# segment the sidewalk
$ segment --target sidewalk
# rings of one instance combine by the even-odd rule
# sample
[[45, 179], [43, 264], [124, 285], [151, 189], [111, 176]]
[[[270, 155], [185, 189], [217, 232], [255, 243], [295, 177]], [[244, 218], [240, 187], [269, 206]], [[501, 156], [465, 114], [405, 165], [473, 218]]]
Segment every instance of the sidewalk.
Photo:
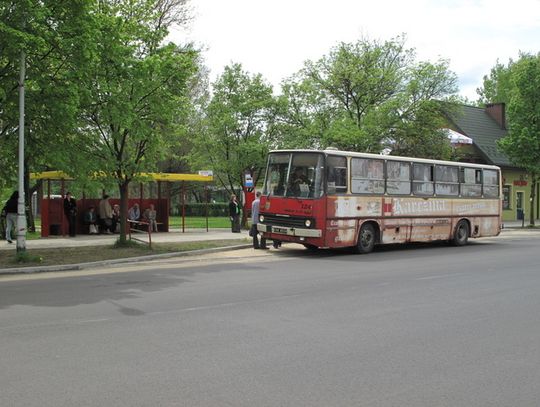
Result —
[[[174, 229], [169, 232], [164, 232], [152, 234], [152, 243], [173, 243], [216, 240], [236, 240], [241, 238], [245, 238], [249, 239], [248, 230], [241, 233], [232, 233], [230, 229], [220, 228], [218, 229], [210, 229], [207, 233], [205, 229], [186, 229], [185, 234], [179, 229]], [[27, 240], [26, 245], [27, 249], [40, 249], [66, 247], [99, 246], [104, 245], [112, 245], [117, 240], [119, 235], [79, 235], [75, 237], [61, 236], [54, 236], [32, 240]], [[522, 229], [522, 221], [512, 221], [510, 222], [504, 222], [503, 234], [505, 229]], [[0, 250], [14, 250], [16, 243], [8, 244], [4, 239], [0, 243]], [[132, 236], [147, 243], [149, 236], [145, 233], [137, 233]], [[529, 222], [525, 222], [525, 230]]]
[[[523, 223], [522, 221], [507, 221], [503, 222], [504, 226], [503, 230], [504, 232], [504, 229], [527, 229], [527, 228], [529, 224], [529, 220], [527, 220]], [[540, 220], [535, 220], [535, 225], [536, 227], [540, 227]]]
[[[249, 238], [248, 231], [240, 233], [233, 233], [228, 229], [210, 229], [207, 233], [205, 229], [186, 229], [185, 233], [174, 229], [170, 232], [162, 232], [152, 234], [152, 243], [173, 243], [218, 240], [235, 240], [243, 238]], [[41, 249], [65, 247], [99, 246], [106, 245], [113, 245], [120, 235], [114, 234], [112, 235], [79, 235], [75, 237], [63, 236], [53, 236], [32, 240], [26, 240], [26, 249]], [[0, 242], [0, 250], [15, 250], [16, 241], [10, 244], [4, 240]], [[134, 233], [132, 236], [137, 239], [148, 242], [148, 233]]]

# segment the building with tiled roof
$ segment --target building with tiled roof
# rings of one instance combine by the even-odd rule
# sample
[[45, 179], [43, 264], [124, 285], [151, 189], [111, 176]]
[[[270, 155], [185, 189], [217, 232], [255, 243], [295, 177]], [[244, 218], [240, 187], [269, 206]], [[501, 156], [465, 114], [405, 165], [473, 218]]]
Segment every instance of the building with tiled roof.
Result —
[[[495, 104], [488, 104], [485, 108], [465, 105], [461, 106], [456, 112], [449, 114], [448, 118], [451, 130], [472, 140], [472, 144], [460, 144], [459, 149], [460, 161], [489, 164], [501, 167], [503, 180], [503, 219], [508, 221], [518, 219], [518, 215], [522, 210], [526, 219], [530, 209], [529, 200], [531, 186], [526, 171], [514, 165], [504, 153], [497, 147], [497, 141], [501, 139], [507, 135], [505, 107], [504, 102]], [[534, 205], [537, 217], [540, 209], [538, 194]]]

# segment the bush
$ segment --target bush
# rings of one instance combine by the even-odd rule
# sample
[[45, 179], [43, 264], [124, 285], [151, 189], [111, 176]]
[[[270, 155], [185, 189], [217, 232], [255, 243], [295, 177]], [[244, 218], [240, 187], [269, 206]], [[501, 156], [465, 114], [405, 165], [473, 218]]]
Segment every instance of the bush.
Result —
[[[228, 217], [228, 203], [211, 203], [207, 204], [203, 203], [185, 203], [185, 216], [193, 216], [206, 217], [206, 209], [208, 206], [208, 217]], [[182, 215], [182, 205], [178, 205], [175, 209], [173, 215]]]

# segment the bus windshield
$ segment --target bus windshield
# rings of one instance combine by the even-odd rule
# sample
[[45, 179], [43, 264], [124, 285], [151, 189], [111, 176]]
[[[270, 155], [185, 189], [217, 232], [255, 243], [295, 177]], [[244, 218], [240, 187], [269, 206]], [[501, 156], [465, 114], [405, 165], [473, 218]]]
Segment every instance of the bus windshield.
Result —
[[298, 153], [273, 153], [269, 155], [268, 165], [264, 190], [264, 195], [301, 198], [320, 198], [323, 194], [324, 154], [316, 153], [296, 152]]

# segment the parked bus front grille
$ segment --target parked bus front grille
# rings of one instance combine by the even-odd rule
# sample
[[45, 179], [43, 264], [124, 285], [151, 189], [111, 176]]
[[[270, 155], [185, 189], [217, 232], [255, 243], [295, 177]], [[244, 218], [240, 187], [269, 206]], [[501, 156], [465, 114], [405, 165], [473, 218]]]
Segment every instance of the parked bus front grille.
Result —
[[264, 216], [264, 220], [263, 224], [270, 225], [291, 227], [298, 228], [306, 228], [305, 222], [307, 219], [311, 219], [311, 227], [314, 228], [314, 223], [312, 218], [302, 217], [294, 217], [274, 215], [266, 214], [261, 214]]

